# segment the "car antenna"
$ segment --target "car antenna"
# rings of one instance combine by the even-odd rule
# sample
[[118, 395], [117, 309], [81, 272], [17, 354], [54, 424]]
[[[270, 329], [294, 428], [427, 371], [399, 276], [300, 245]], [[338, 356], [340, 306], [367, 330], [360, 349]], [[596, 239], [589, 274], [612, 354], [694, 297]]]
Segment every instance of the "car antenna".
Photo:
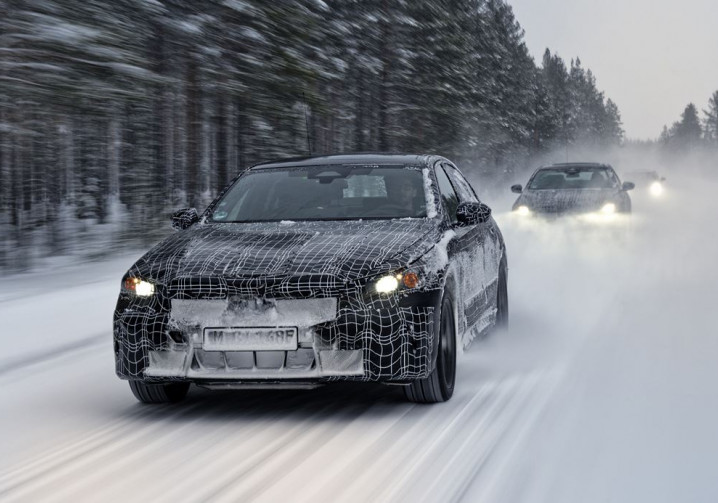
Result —
[[302, 95], [302, 99], [304, 107], [305, 123], [305, 127], [307, 143], [308, 152], [311, 157], [312, 151], [311, 143], [309, 126], [308, 109], [306, 101], [305, 93], [303, 91]]

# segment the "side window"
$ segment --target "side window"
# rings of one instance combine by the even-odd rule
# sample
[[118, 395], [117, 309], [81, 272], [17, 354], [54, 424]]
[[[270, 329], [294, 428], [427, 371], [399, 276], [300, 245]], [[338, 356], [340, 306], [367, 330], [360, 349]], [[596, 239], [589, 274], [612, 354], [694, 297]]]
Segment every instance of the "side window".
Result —
[[444, 168], [458, 194], [459, 198], [461, 202], [479, 202], [479, 201], [473, 189], [468, 182], [456, 168], [449, 164], [443, 164]]
[[437, 164], [435, 171], [437, 177], [439, 189], [442, 197], [442, 201], [452, 223], [457, 223], [456, 212], [459, 202], [456, 194], [448, 177], [441, 166]]

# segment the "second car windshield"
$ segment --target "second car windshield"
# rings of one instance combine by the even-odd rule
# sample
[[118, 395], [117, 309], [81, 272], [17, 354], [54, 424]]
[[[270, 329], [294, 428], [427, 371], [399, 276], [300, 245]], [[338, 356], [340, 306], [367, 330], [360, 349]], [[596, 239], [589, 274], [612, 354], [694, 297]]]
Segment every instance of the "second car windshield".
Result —
[[535, 174], [529, 185], [529, 189], [539, 190], [544, 189], [599, 189], [616, 187], [618, 182], [612, 171], [606, 168], [579, 168], [575, 169], [542, 169]]
[[244, 222], [298, 220], [325, 220], [378, 219], [426, 216], [426, 203], [422, 170], [398, 166], [312, 166], [304, 167], [257, 169], [241, 177], [221, 199], [212, 213], [211, 222]]

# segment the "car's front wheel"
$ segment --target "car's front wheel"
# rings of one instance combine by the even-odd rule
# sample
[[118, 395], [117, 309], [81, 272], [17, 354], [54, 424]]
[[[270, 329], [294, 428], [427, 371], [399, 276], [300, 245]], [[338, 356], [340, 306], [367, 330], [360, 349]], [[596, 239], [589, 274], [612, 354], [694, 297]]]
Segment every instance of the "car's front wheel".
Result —
[[427, 378], [419, 379], [404, 387], [405, 393], [408, 400], [418, 403], [435, 403], [449, 400], [453, 394], [455, 382], [456, 366], [456, 335], [452, 302], [448, 295], [444, 295], [441, 307], [439, 330], [439, 342], [435, 368]]
[[160, 383], [152, 384], [131, 380], [129, 383], [131, 390], [134, 395], [140, 402], [153, 404], [162, 403], [172, 403], [181, 401], [186, 396], [190, 384], [186, 382], [166, 383]]

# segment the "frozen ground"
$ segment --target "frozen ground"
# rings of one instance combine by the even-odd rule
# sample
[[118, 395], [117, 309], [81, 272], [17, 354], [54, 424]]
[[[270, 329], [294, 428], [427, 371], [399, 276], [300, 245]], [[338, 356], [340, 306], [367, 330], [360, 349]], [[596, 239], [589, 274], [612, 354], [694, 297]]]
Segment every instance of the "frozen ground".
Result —
[[195, 389], [181, 406], [148, 407], [136, 403], [126, 383], [114, 378], [109, 325], [120, 276], [134, 258], [24, 278], [3, 278], [0, 294], [0, 501], [351, 501], [644, 502], [718, 502], [718, 332], [716, 325], [718, 294], [717, 183], [674, 178], [663, 202], [657, 204], [635, 201], [634, 238], [619, 244], [555, 226], [528, 229], [501, 212], [511, 198], [491, 200], [508, 241], [510, 272], [511, 330], [474, 344], [461, 358], [457, 392], [449, 403], [431, 406], [407, 405], [396, 388], [342, 384], [307, 392], [211, 392]]

